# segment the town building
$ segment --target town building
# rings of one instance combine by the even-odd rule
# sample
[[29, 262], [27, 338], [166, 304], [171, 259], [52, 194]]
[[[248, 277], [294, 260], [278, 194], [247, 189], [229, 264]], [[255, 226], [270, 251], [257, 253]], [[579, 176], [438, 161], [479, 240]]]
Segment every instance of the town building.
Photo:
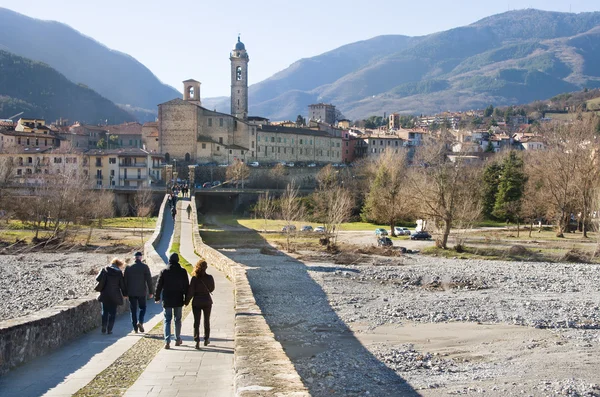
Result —
[[146, 150], [138, 148], [122, 148], [105, 150], [99, 149], [94, 149], [87, 151], [84, 155], [85, 159], [84, 164], [90, 179], [91, 184], [96, 187], [146, 187], [159, 182], [163, 178], [164, 156], [157, 153], [151, 153]]
[[331, 125], [335, 125], [336, 119], [336, 109], [334, 105], [322, 103], [312, 104], [308, 106], [308, 116], [309, 121], [311, 120], [320, 121]]
[[0, 126], [0, 151], [17, 151], [24, 148], [40, 148], [42, 149], [55, 148], [60, 145], [58, 136], [46, 125], [44, 120], [40, 119], [35, 120], [31, 119], [20, 119], [15, 125], [11, 126], [4, 122], [5, 126]]

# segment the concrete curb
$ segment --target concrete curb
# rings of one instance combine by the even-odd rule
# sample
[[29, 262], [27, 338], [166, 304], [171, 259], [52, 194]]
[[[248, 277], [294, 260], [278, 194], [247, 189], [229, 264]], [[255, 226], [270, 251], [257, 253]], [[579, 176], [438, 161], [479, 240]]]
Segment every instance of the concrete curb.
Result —
[[234, 341], [235, 346], [234, 359], [234, 390], [236, 396], [296, 396], [301, 397], [310, 396], [308, 390], [304, 385], [294, 366], [271, 331], [260, 308], [256, 303], [244, 267], [203, 243], [199, 232], [196, 203], [192, 199], [192, 228], [194, 248], [198, 255], [206, 259], [208, 263], [223, 272], [234, 285], [235, 323]]

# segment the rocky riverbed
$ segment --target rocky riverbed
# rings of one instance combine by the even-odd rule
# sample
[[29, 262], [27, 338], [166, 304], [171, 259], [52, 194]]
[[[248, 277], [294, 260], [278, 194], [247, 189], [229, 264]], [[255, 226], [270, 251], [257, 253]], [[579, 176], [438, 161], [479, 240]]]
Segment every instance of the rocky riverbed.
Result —
[[62, 253], [58, 254], [40, 253], [31, 253], [23, 255], [0, 255], [0, 319], [4, 320], [24, 316], [56, 305], [66, 300], [84, 297], [94, 293], [95, 277], [100, 269], [108, 264], [114, 255], [82, 253]]
[[353, 265], [335, 265], [336, 258], [310, 253], [300, 256], [266, 255], [250, 249], [221, 251], [235, 260], [248, 266], [248, 276], [257, 300], [276, 337], [280, 341], [313, 395], [366, 396], [418, 395], [433, 396], [451, 395], [600, 396], [600, 284], [600, 269], [597, 265], [460, 260], [442, 259], [416, 255], [393, 258], [366, 256], [347, 261]]

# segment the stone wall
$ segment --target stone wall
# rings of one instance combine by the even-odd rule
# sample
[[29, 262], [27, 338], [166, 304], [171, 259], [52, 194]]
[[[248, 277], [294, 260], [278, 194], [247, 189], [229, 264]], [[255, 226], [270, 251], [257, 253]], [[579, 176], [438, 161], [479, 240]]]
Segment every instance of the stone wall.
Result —
[[274, 336], [254, 298], [244, 267], [203, 243], [198, 229], [196, 207], [194, 202], [192, 215], [193, 239], [194, 247], [198, 255], [206, 259], [208, 263], [223, 272], [234, 285], [235, 322], [234, 383], [234, 392], [236, 396], [287, 396], [308, 397], [310, 394], [302, 382], [294, 366], [285, 353], [280, 343], [276, 341]]
[[[0, 376], [13, 368], [52, 351], [85, 333], [101, 326], [100, 305], [96, 298], [97, 293], [93, 293], [84, 298], [70, 300], [60, 305], [26, 316], [0, 322]], [[162, 204], [154, 234], [145, 246], [146, 258], [153, 274], [153, 283], [155, 283], [157, 275], [164, 263], [154, 248], [160, 239], [164, 220], [163, 214], [166, 203], [166, 194]], [[128, 302], [126, 298], [124, 305], [118, 306], [118, 315], [129, 311]]]

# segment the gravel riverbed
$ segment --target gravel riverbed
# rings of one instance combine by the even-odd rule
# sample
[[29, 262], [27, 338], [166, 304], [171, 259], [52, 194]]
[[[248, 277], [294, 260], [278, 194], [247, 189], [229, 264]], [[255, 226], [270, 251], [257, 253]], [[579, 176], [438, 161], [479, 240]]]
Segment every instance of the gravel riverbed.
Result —
[[61, 253], [57, 254], [41, 253], [32, 253], [24, 255], [0, 255], [0, 319], [6, 320], [23, 316], [60, 304], [66, 300], [86, 297], [94, 293], [95, 277], [97, 273], [102, 267], [107, 265], [114, 255], [82, 253]]
[[287, 255], [262, 255], [256, 250], [221, 250], [224, 254], [248, 266], [248, 276], [257, 300], [273, 332], [291, 358], [312, 395], [365, 396], [386, 396], [415, 395], [434, 396], [451, 395], [600, 396], [600, 292], [600, 266], [584, 264], [538, 263], [441, 259], [417, 255], [394, 258], [364, 256], [350, 265], [336, 265], [330, 256], [305, 253], [297, 259]]

